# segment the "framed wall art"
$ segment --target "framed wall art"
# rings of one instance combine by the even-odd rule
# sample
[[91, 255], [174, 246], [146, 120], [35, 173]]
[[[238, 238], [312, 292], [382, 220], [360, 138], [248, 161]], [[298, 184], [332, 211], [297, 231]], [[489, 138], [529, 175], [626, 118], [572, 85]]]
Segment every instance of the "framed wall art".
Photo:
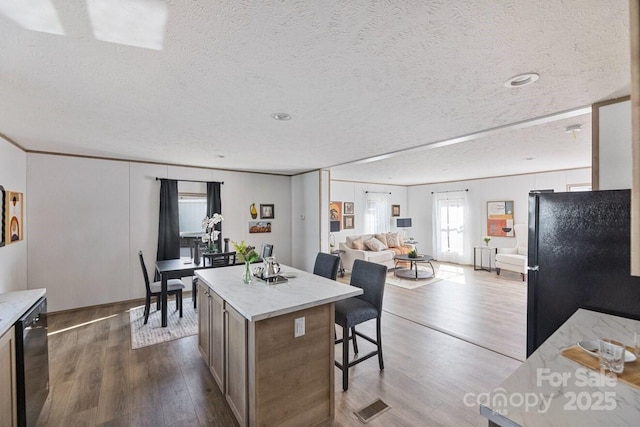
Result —
[[259, 222], [250, 221], [249, 224], [249, 233], [270, 233], [271, 231], [271, 222], [265, 221], [257, 221]]
[[260, 218], [263, 219], [274, 219], [274, 205], [272, 204], [260, 204]]
[[392, 217], [399, 217], [400, 215], [400, 205], [392, 205]]
[[514, 232], [513, 228], [514, 222], [514, 201], [489, 201], [487, 204], [487, 236], [514, 237]]
[[330, 215], [330, 220], [335, 220], [339, 221], [341, 220], [342, 212], [342, 202], [337, 201], [334, 201], [330, 202], [330, 207], [329, 211]]
[[9, 191], [5, 191], [5, 240], [6, 244], [23, 240], [23, 193]]
[[354, 203], [352, 202], [344, 202], [343, 206], [345, 215], [353, 215], [354, 213]]
[[347, 215], [343, 216], [343, 229], [354, 229], [354, 216], [352, 215]]

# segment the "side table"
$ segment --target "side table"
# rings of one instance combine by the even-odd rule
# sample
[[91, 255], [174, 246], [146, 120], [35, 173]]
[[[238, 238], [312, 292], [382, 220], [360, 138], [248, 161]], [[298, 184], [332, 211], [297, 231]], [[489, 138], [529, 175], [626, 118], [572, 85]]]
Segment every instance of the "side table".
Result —
[[345, 269], [344, 269], [341, 257], [341, 254], [345, 253], [345, 251], [340, 249], [336, 249], [338, 250], [333, 250], [332, 249], [331, 254], [338, 256], [339, 260], [340, 258], [339, 265], [339, 269], [338, 271], [340, 275], [340, 277], [344, 277], [345, 273]]
[[[474, 246], [474, 270], [482, 270], [490, 272], [492, 271], [492, 259], [497, 253], [497, 248], [489, 246]], [[484, 252], [488, 252], [488, 266], [484, 265]], [[478, 251], [479, 253], [479, 267], [478, 264]]]

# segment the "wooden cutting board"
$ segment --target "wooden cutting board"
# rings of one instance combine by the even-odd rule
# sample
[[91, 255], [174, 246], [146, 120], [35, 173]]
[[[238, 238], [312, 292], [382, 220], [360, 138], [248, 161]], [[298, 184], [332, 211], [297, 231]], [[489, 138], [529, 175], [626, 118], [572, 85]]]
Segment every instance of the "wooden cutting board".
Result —
[[[595, 371], [600, 371], [599, 358], [589, 354], [576, 345], [575, 345], [566, 349], [562, 350], [561, 355], [579, 364]], [[640, 361], [638, 360], [632, 362], [625, 362], [623, 374], [615, 374], [618, 380], [640, 389]], [[634, 349], [627, 346], [627, 350], [633, 353]]]

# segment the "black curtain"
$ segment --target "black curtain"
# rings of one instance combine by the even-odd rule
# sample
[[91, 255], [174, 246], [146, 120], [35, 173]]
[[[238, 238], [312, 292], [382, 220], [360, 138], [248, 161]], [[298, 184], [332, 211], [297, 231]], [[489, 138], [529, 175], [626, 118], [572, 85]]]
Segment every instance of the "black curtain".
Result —
[[161, 183], [160, 190], [160, 202], [159, 223], [157, 260], [162, 260], [180, 258], [180, 240], [179, 221], [178, 198], [178, 180], [160, 179]]
[[[210, 217], [215, 213], [222, 214], [221, 199], [221, 182], [207, 182], [207, 216]], [[215, 229], [221, 232], [217, 240], [217, 247], [221, 253], [223, 249], [222, 243], [222, 223], [215, 224]]]

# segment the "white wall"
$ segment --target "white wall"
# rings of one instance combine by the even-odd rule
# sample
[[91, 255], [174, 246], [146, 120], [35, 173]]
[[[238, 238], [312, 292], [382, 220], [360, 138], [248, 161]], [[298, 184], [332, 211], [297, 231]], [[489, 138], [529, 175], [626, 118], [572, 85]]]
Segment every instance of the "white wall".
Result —
[[[292, 177], [291, 193], [292, 207], [292, 223], [291, 245], [293, 252], [293, 267], [310, 272], [312, 271], [317, 253], [321, 250], [321, 240], [320, 236], [321, 230], [320, 221], [321, 217], [320, 212], [321, 207], [322, 181], [323, 171], [314, 171]], [[328, 212], [328, 202], [325, 208]]]
[[320, 236], [320, 251], [328, 253], [331, 251], [330, 244], [330, 226], [329, 219], [330, 221], [329, 209], [323, 209], [322, 206], [329, 206], [330, 200], [330, 172], [327, 170], [322, 170], [320, 173], [321, 178], [319, 206]]
[[[23, 226], [24, 240], [0, 247], [0, 293], [27, 289], [27, 244], [29, 233], [27, 222], [27, 208], [29, 200], [26, 183], [26, 168], [27, 156], [25, 152], [0, 137], [0, 185], [4, 187], [5, 191], [15, 191], [24, 193], [24, 213]], [[4, 226], [0, 220], [0, 226]]]
[[[482, 237], [487, 234], [486, 219], [487, 215], [486, 208], [487, 201], [514, 200], [514, 217], [515, 223], [528, 223], [528, 194], [530, 190], [552, 189], [557, 192], [565, 192], [568, 184], [586, 183], [591, 181], [591, 169], [579, 169], [577, 170], [563, 171], [496, 178], [427, 185], [413, 186], [408, 188], [408, 197], [410, 201], [409, 214], [413, 218], [411, 234], [419, 242], [418, 249], [420, 253], [433, 254], [432, 211], [433, 207], [432, 198], [432, 192], [468, 189], [467, 195], [469, 206], [467, 214], [472, 216], [471, 229], [467, 230], [471, 240], [471, 247], [483, 244]], [[492, 237], [490, 245], [498, 248], [515, 246], [515, 239], [506, 237]], [[473, 253], [465, 254], [465, 263], [471, 264], [473, 260]]]
[[[396, 204], [400, 205], [400, 218], [410, 217], [408, 200], [407, 195], [407, 187], [403, 186], [371, 184], [355, 182], [339, 181], [331, 181], [331, 192], [330, 197], [331, 201], [350, 202], [354, 202], [354, 229], [341, 230], [340, 232], [332, 233], [335, 241], [336, 248], [338, 248], [338, 243], [346, 240], [346, 236], [364, 234], [364, 223], [366, 196], [366, 191], [391, 193], [390, 198], [390, 204]], [[397, 231], [396, 222], [396, 217], [390, 217], [390, 231]]]
[[630, 189], [632, 182], [632, 161], [631, 132], [631, 101], [625, 101], [599, 107], [599, 190]]
[[[47, 287], [50, 311], [55, 311], [144, 297], [145, 291], [137, 253], [143, 251], [148, 271], [153, 272], [157, 246], [159, 199], [159, 182], [155, 178], [189, 179], [226, 182], [222, 187], [223, 222], [223, 236], [239, 241], [243, 240], [259, 248], [262, 242], [272, 243], [278, 260], [286, 264], [291, 262], [291, 221], [290, 178], [281, 176], [104, 160], [34, 154], [27, 154], [27, 186], [33, 194], [30, 198], [28, 224], [32, 235], [28, 247], [29, 262], [28, 266], [29, 288]], [[251, 203], [275, 204], [271, 233], [252, 234], [248, 233], [249, 207]]]

